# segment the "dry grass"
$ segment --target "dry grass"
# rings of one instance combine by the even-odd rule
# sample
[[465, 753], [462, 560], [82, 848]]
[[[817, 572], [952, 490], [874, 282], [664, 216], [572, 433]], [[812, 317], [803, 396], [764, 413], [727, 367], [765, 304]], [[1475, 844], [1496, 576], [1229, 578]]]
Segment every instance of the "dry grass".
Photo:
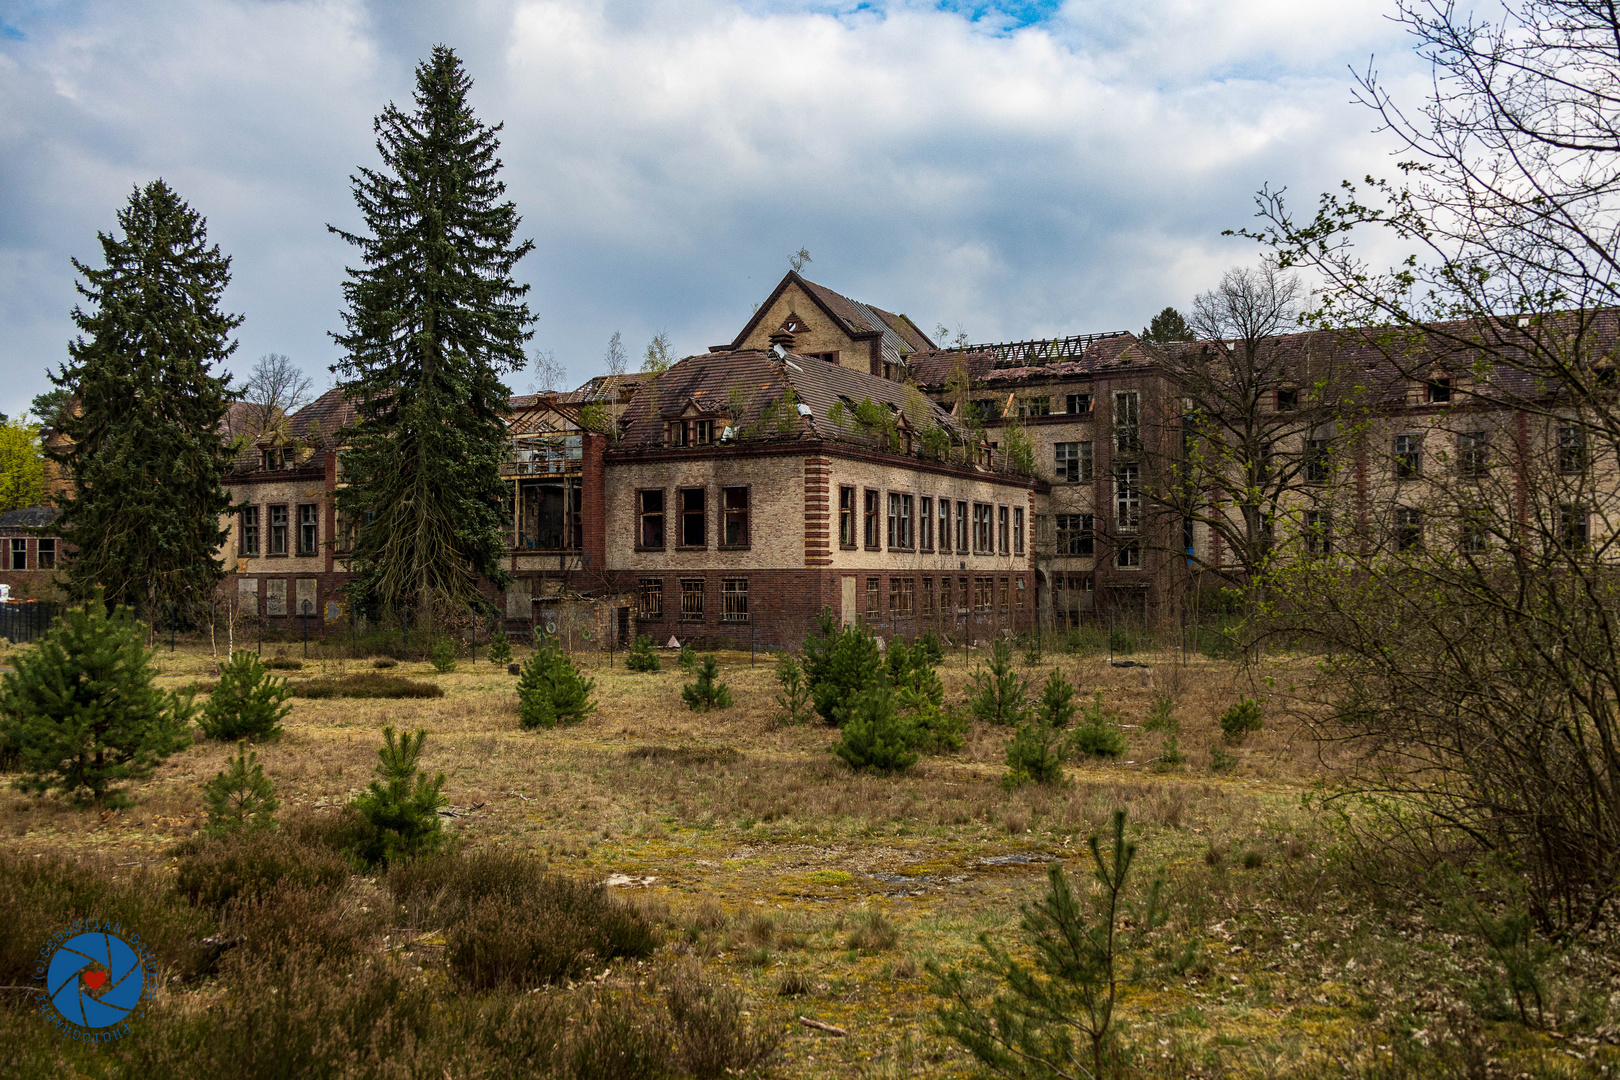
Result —
[[[681, 706], [679, 669], [638, 675], [586, 655], [582, 664], [597, 681], [600, 709], [576, 727], [526, 733], [518, 725], [514, 679], [483, 661], [440, 676], [427, 663], [401, 662], [387, 677], [432, 678], [444, 697], [424, 700], [297, 699], [281, 740], [259, 747], [259, 759], [278, 788], [284, 818], [334, 813], [370, 781], [383, 726], [429, 730], [424, 767], [445, 774], [452, 834], [471, 849], [531, 854], [547, 874], [621, 882], [609, 889], [648, 914], [666, 941], [649, 965], [700, 964], [718, 988], [681, 991], [693, 1028], [774, 1003], [853, 1033], [839, 1040], [800, 1025], [780, 1029], [781, 1076], [966, 1075], [966, 1058], [929, 1034], [925, 961], [959, 964], [974, 954], [980, 932], [1010, 943], [1020, 905], [1038, 896], [1049, 859], [1083, 873], [1086, 837], [1126, 807], [1147, 873], [1165, 875], [1175, 914], [1167, 931], [1192, 958], [1176, 976], [1132, 989], [1124, 1003], [1145, 1076], [1314, 1076], [1338, 1054], [1354, 1062], [1367, 1033], [1456, 996], [1447, 935], [1415, 914], [1394, 920], [1349, 893], [1325, 820], [1301, 805], [1300, 794], [1333, 780], [1341, 763], [1290, 727], [1272, 724], [1226, 752], [1237, 760], [1230, 772], [1211, 771], [1220, 714], [1243, 696], [1265, 696], [1259, 675], [1288, 676], [1286, 660], [1253, 674], [1231, 664], [1147, 656], [1149, 669], [1113, 669], [1104, 660], [1050, 654], [1026, 671], [1033, 689], [1052, 668], [1123, 716], [1129, 750], [1119, 761], [1078, 764], [1063, 787], [1001, 789], [1006, 731], [976, 725], [962, 749], [892, 779], [850, 774], [828, 751], [837, 734], [825, 726], [776, 727], [771, 658], [720, 655], [735, 707], [698, 715]], [[168, 761], [128, 810], [104, 815], [9, 791], [0, 794], [0, 834], [25, 858], [50, 852], [168, 874], [180, 845], [203, 824], [201, 790], [233, 748], [204, 742]], [[439, 900], [389, 896], [385, 882], [350, 900], [396, 921], [379, 932], [410, 940], [420, 963], [443, 963]], [[1170, 775], [1150, 769], [1164, 733], [1142, 729], [1157, 697], [1172, 702], [1187, 770]], [[774, 1038], [762, 1032], [706, 1035], [682, 1052], [695, 1061], [774, 1050]], [[158, 655], [166, 686], [183, 686], [216, 673], [207, 646]], [[302, 674], [327, 681], [373, 674], [370, 661], [311, 657]], [[963, 698], [970, 673], [957, 649], [940, 670], [949, 701]], [[1492, 1043], [1526, 1055], [1550, 1043], [1485, 1027]], [[581, 1030], [601, 1032], [622, 1021], [610, 994]], [[622, 972], [624, 1001], [653, 991], [631, 965]], [[516, 919], [522, 904], [510, 899], [486, 920]]]

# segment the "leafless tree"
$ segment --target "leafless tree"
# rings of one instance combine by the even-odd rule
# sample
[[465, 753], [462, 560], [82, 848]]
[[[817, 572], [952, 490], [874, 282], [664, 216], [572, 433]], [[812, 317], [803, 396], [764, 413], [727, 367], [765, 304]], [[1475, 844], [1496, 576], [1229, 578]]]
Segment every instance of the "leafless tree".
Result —
[[536, 349], [531, 356], [534, 369], [533, 393], [556, 393], [564, 387], [567, 376], [565, 368], [557, 362], [553, 351]]
[[604, 359], [608, 375], [613, 376], [623, 375], [627, 371], [628, 357], [623, 345], [621, 332], [616, 330], [611, 337]]
[[644, 354], [642, 372], [659, 374], [668, 369], [675, 361], [670, 337], [667, 331], [662, 331], [649, 341]]
[[249, 430], [235, 433], [257, 438], [309, 401], [311, 381], [285, 354], [268, 353], [258, 360], [244, 385], [241, 401], [248, 407], [246, 422]]

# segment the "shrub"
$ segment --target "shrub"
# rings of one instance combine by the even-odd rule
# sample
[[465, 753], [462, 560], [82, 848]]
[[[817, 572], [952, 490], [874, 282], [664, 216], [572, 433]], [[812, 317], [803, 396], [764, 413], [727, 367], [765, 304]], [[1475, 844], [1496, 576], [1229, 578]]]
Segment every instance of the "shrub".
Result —
[[271, 676], [254, 652], [239, 650], [232, 653], [222, 670], [220, 679], [201, 712], [199, 722], [206, 736], [213, 739], [274, 738], [281, 734], [280, 721], [292, 710], [286, 700], [292, 695], [285, 680]]
[[38, 644], [15, 657], [15, 669], [0, 676], [0, 727], [24, 774], [16, 783], [23, 791], [59, 789], [78, 799], [99, 803], [124, 801], [115, 783], [149, 777], [158, 763], [192, 742], [188, 730], [196, 710], [190, 693], [165, 693], [155, 688], [152, 654], [143, 647], [145, 628], [122, 606], [109, 615], [99, 592], [84, 606], [70, 609]]
[[678, 655], [678, 665], [681, 671], [689, 673], [694, 671], [698, 663], [698, 653], [688, 645], [683, 644]]
[[1163, 730], [1173, 732], [1179, 732], [1180, 723], [1174, 719], [1174, 700], [1168, 694], [1160, 694], [1153, 699], [1147, 721], [1143, 725], [1144, 730], [1151, 731]]
[[778, 719], [780, 723], [788, 725], [807, 724], [814, 714], [812, 698], [800, 667], [791, 654], [784, 653], [779, 657], [776, 667], [776, 678], [782, 689], [775, 700], [779, 710]]
[[290, 658], [280, 655], [263, 660], [263, 666], [268, 669], [277, 670], [301, 670], [304, 666], [302, 660]]
[[1030, 720], [1020, 725], [1008, 741], [1005, 759], [1009, 770], [1003, 780], [1003, 786], [1011, 789], [1031, 783], [1046, 784], [1059, 784], [1063, 778], [1064, 749], [1055, 729], [1042, 720]]
[[382, 670], [391, 669], [398, 666], [398, 662], [395, 658], [389, 657], [376, 657], [370, 662], [373, 668]]
[[1114, 758], [1122, 756], [1128, 747], [1115, 715], [1104, 707], [1101, 693], [1097, 692], [1091, 705], [1085, 708], [1081, 723], [1074, 731], [1070, 738], [1069, 747], [1072, 752], [1089, 756]]
[[834, 752], [856, 771], [897, 772], [910, 768], [918, 759], [912, 725], [897, 714], [893, 692], [880, 683], [854, 697], [846, 708], [841, 738], [833, 747]]
[[1180, 770], [1185, 764], [1185, 755], [1179, 747], [1179, 740], [1177, 734], [1171, 733], [1162, 741], [1160, 753], [1153, 766], [1155, 772], [1168, 772]]
[[421, 699], [444, 697], [444, 689], [435, 683], [411, 678], [370, 673], [361, 673], [337, 678], [314, 679], [289, 684], [292, 697], [308, 699], [348, 698], [365, 699]]
[[866, 951], [887, 951], [895, 948], [899, 942], [899, 932], [892, 922], [880, 911], [866, 908], [858, 914], [855, 928], [845, 942], [848, 948]]
[[944, 693], [942, 684], [926, 652], [920, 645], [908, 647], [903, 641], [896, 639], [890, 644], [885, 660], [885, 668], [890, 684], [897, 691], [909, 691], [908, 699], [912, 708], [919, 708], [930, 704], [935, 707], [943, 706]]
[[1241, 742], [1248, 734], [1261, 730], [1264, 725], [1259, 701], [1251, 698], [1244, 698], [1223, 713], [1219, 721], [1224, 737], [1230, 742]]
[[924, 753], [938, 753], [960, 749], [971, 726], [971, 716], [964, 711], [956, 708], [945, 709], [931, 705], [914, 706], [908, 698], [909, 690], [896, 691], [897, 706], [903, 711], [911, 710], [909, 714], [914, 748]]
[[733, 987], [712, 985], [701, 980], [693, 968], [679, 970], [666, 989], [663, 1003], [668, 1015], [674, 1063], [684, 1075], [706, 1080], [748, 1073], [769, 1065], [778, 1055], [783, 1034], [761, 1023], [750, 1024], [742, 1007], [742, 993]]
[[245, 741], [239, 741], [237, 755], [228, 759], [226, 768], [204, 787], [204, 799], [207, 806], [206, 832], [215, 836], [225, 836], [240, 832], [275, 828], [274, 812], [279, 804], [275, 797], [273, 783], [264, 775], [263, 768], [256, 761], [256, 753], [248, 754]]
[[[827, 647], [819, 664], [819, 679], [811, 682], [811, 691], [817, 711], [826, 722], [842, 726], [851, 700], [857, 695], [884, 680], [886, 668], [884, 657], [874, 638], [863, 625], [851, 625], [840, 630]], [[811, 641], [806, 641], [807, 665], [809, 661]]]
[[1210, 754], [1210, 769], [1215, 772], [1222, 773], [1232, 770], [1239, 761], [1236, 757], [1226, 752], [1223, 747], [1214, 746]]
[[830, 608], [824, 608], [816, 615], [816, 628], [807, 635], [803, 644], [801, 664], [806, 682], [812, 689], [827, 677], [832, 649], [840, 636], [841, 631], [837, 617]]
[[1024, 651], [1023, 660], [1026, 667], [1036, 667], [1043, 661], [1042, 652], [1037, 638], [1031, 637]]
[[924, 630], [914, 644], [914, 648], [920, 648], [930, 665], [936, 666], [942, 662], [944, 657], [944, 648], [939, 635], [935, 629], [930, 627]]
[[443, 840], [442, 825], [437, 811], [448, 802], [441, 792], [445, 777], [441, 772], [431, 781], [416, 767], [428, 733], [422, 731], [396, 739], [394, 728], [384, 727], [385, 745], [379, 749], [378, 780], [372, 780], [367, 791], [351, 801], [369, 825], [355, 853], [371, 864], [437, 851]]
[[350, 868], [343, 858], [332, 850], [308, 844], [285, 832], [246, 831], [234, 836], [214, 838], [191, 844], [180, 861], [174, 889], [195, 906], [220, 909], [232, 901], [259, 901], [281, 887], [333, 892], [348, 880]]
[[[1134, 978], [1121, 970], [1124, 962], [1166, 918], [1159, 901], [1162, 882], [1153, 882], [1142, 910], [1132, 911], [1126, 890], [1137, 847], [1125, 840], [1125, 811], [1115, 811], [1112, 850], [1105, 857], [1095, 834], [1089, 840], [1096, 889], [1074, 889], [1059, 862], [1050, 865], [1048, 890], [1041, 902], [1025, 909], [1021, 923], [1023, 942], [1035, 954], [1034, 970], [994, 944], [988, 934], [979, 935], [985, 957], [975, 965], [980, 973], [993, 977], [1001, 986], [990, 1002], [981, 1002], [960, 970], [945, 971], [931, 961], [928, 966], [933, 992], [944, 1000], [937, 1011], [944, 1034], [962, 1044], [983, 1065], [1001, 1074], [1018, 1076], [1079, 1075], [1098, 1077], [1115, 1074], [1121, 1064], [1117, 1046], [1115, 1006], [1119, 991]], [[1078, 1034], [1083, 1050], [1074, 1046]], [[1124, 921], [1130, 931], [1117, 929]]]
[[730, 708], [733, 702], [731, 693], [726, 685], [719, 681], [719, 669], [715, 654], [710, 653], [703, 656], [702, 666], [695, 681], [684, 686], [682, 690], [682, 696], [689, 709], [696, 711], [706, 711], [717, 708]]
[[653, 640], [650, 636], [642, 635], [636, 638], [626, 657], [625, 663], [629, 670], [646, 673], [661, 671], [661, 662], [655, 650]]
[[451, 639], [441, 637], [435, 642], [430, 651], [430, 661], [435, 670], [441, 673], [450, 673], [455, 671], [457, 667], [455, 643]]
[[465, 985], [483, 990], [507, 986], [531, 987], [581, 975], [596, 961], [619, 957], [642, 958], [652, 954], [659, 941], [652, 925], [638, 911], [614, 897], [602, 883], [589, 883], [546, 872], [539, 861], [527, 855], [497, 851], [484, 851], [463, 856], [441, 855], [391, 865], [385, 884], [398, 904], [422, 926], [431, 922], [446, 926], [446, 956], [453, 974]]
[[559, 724], [568, 725], [582, 721], [596, 706], [590, 695], [596, 686], [594, 680], [582, 676], [577, 667], [555, 642], [543, 642], [521, 667], [517, 689], [520, 705], [520, 722], [524, 728], [552, 728]]
[[1062, 675], [1059, 670], [1054, 669], [1042, 687], [1041, 696], [1035, 707], [1036, 714], [1041, 723], [1055, 729], [1066, 728], [1074, 718], [1077, 709], [1072, 703], [1074, 688]]
[[1022, 722], [1027, 712], [1027, 682], [1013, 672], [1011, 647], [1004, 639], [993, 642], [988, 671], [982, 668], [975, 670], [972, 677], [976, 691], [970, 700], [969, 707], [977, 718], [989, 723], [1005, 726], [1012, 726]]
[[497, 628], [491, 638], [489, 649], [489, 662], [495, 665], [503, 665], [511, 662], [512, 655], [510, 642], [502, 626]]

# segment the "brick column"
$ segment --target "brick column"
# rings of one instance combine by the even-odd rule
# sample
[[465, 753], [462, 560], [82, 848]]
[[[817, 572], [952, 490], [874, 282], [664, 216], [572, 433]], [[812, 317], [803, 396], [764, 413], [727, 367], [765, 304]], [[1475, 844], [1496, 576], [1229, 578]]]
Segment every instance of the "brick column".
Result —
[[324, 545], [324, 573], [331, 574], [334, 570], [336, 533], [335, 516], [335, 498], [337, 451], [327, 450], [324, 456], [324, 530], [327, 541]]
[[588, 568], [599, 573], [606, 573], [606, 528], [605, 465], [603, 456], [608, 444], [607, 436], [599, 433], [589, 433], [583, 436], [582, 459], [582, 542]]
[[805, 460], [805, 506], [804, 511], [805, 567], [823, 567], [831, 565], [830, 544], [830, 458], [810, 457]]

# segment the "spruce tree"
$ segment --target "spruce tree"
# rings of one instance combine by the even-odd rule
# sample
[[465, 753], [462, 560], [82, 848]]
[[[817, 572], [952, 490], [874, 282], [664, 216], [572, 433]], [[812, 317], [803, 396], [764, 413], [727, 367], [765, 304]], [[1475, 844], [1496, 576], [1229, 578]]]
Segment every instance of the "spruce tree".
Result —
[[213, 371], [237, 346], [231, 335], [242, 319], [219, 310], [229, 278], [229, 259], [207, 243], [206, 221], [160, 179], [134, 191], [117, 220], [123, 235], [98, 234], [105, 266], [72, 262], [85, 281], [76, 286], [89, 303], [71, 314], [81, 333], [69, 346], [70, 360], [51, 376], [53, 383], [77, 396], [78, 410], [60, 410], [58, 421], [66, 446], [51, 453], [74, 483], [57, 524], [63, 538], [77, 550], [67, 570], [73, 595], [89, 596], [99, 584], [110, 602], [153, 607], [209, 594], [224, 575], [213, 554], [227, 536], [219, 523], [232, 503], [221, 482], [233, 453], [220, 437], [220, 426], [232, 396], [227, 376]]
[[346, 486], [337, 497], [350, 519], [367, 522], [356, 542], [353, 565], [361, 601], [410, 604], [412, 622], [431, 634], [447, 614], [483, 604], [476, 590], [480, 576], [500, 586], [508, 580], [500, 565], [510, 513], [502, 507], [511, 490], [500, 481], [509, 393], [502, 376], [523, 367], [531, 316], [511, 269], [534, 245], [513, 240], [520, 219], [498, 176], [498, 126], [486, 126], [474, 116], [467, 98], [472, 83], [453, 51], [440, 45], [417, 69], [414, 112], [388, 106], [374, 123], [382, 168], [361, 168], [351, 183], [368, 233], [331, 229], [360, 249], [362, 263], [344, 284], [346, 332], [333, 336], [345, 352], [337, 366], [344, 389], [358, 411], [345, 461]]

